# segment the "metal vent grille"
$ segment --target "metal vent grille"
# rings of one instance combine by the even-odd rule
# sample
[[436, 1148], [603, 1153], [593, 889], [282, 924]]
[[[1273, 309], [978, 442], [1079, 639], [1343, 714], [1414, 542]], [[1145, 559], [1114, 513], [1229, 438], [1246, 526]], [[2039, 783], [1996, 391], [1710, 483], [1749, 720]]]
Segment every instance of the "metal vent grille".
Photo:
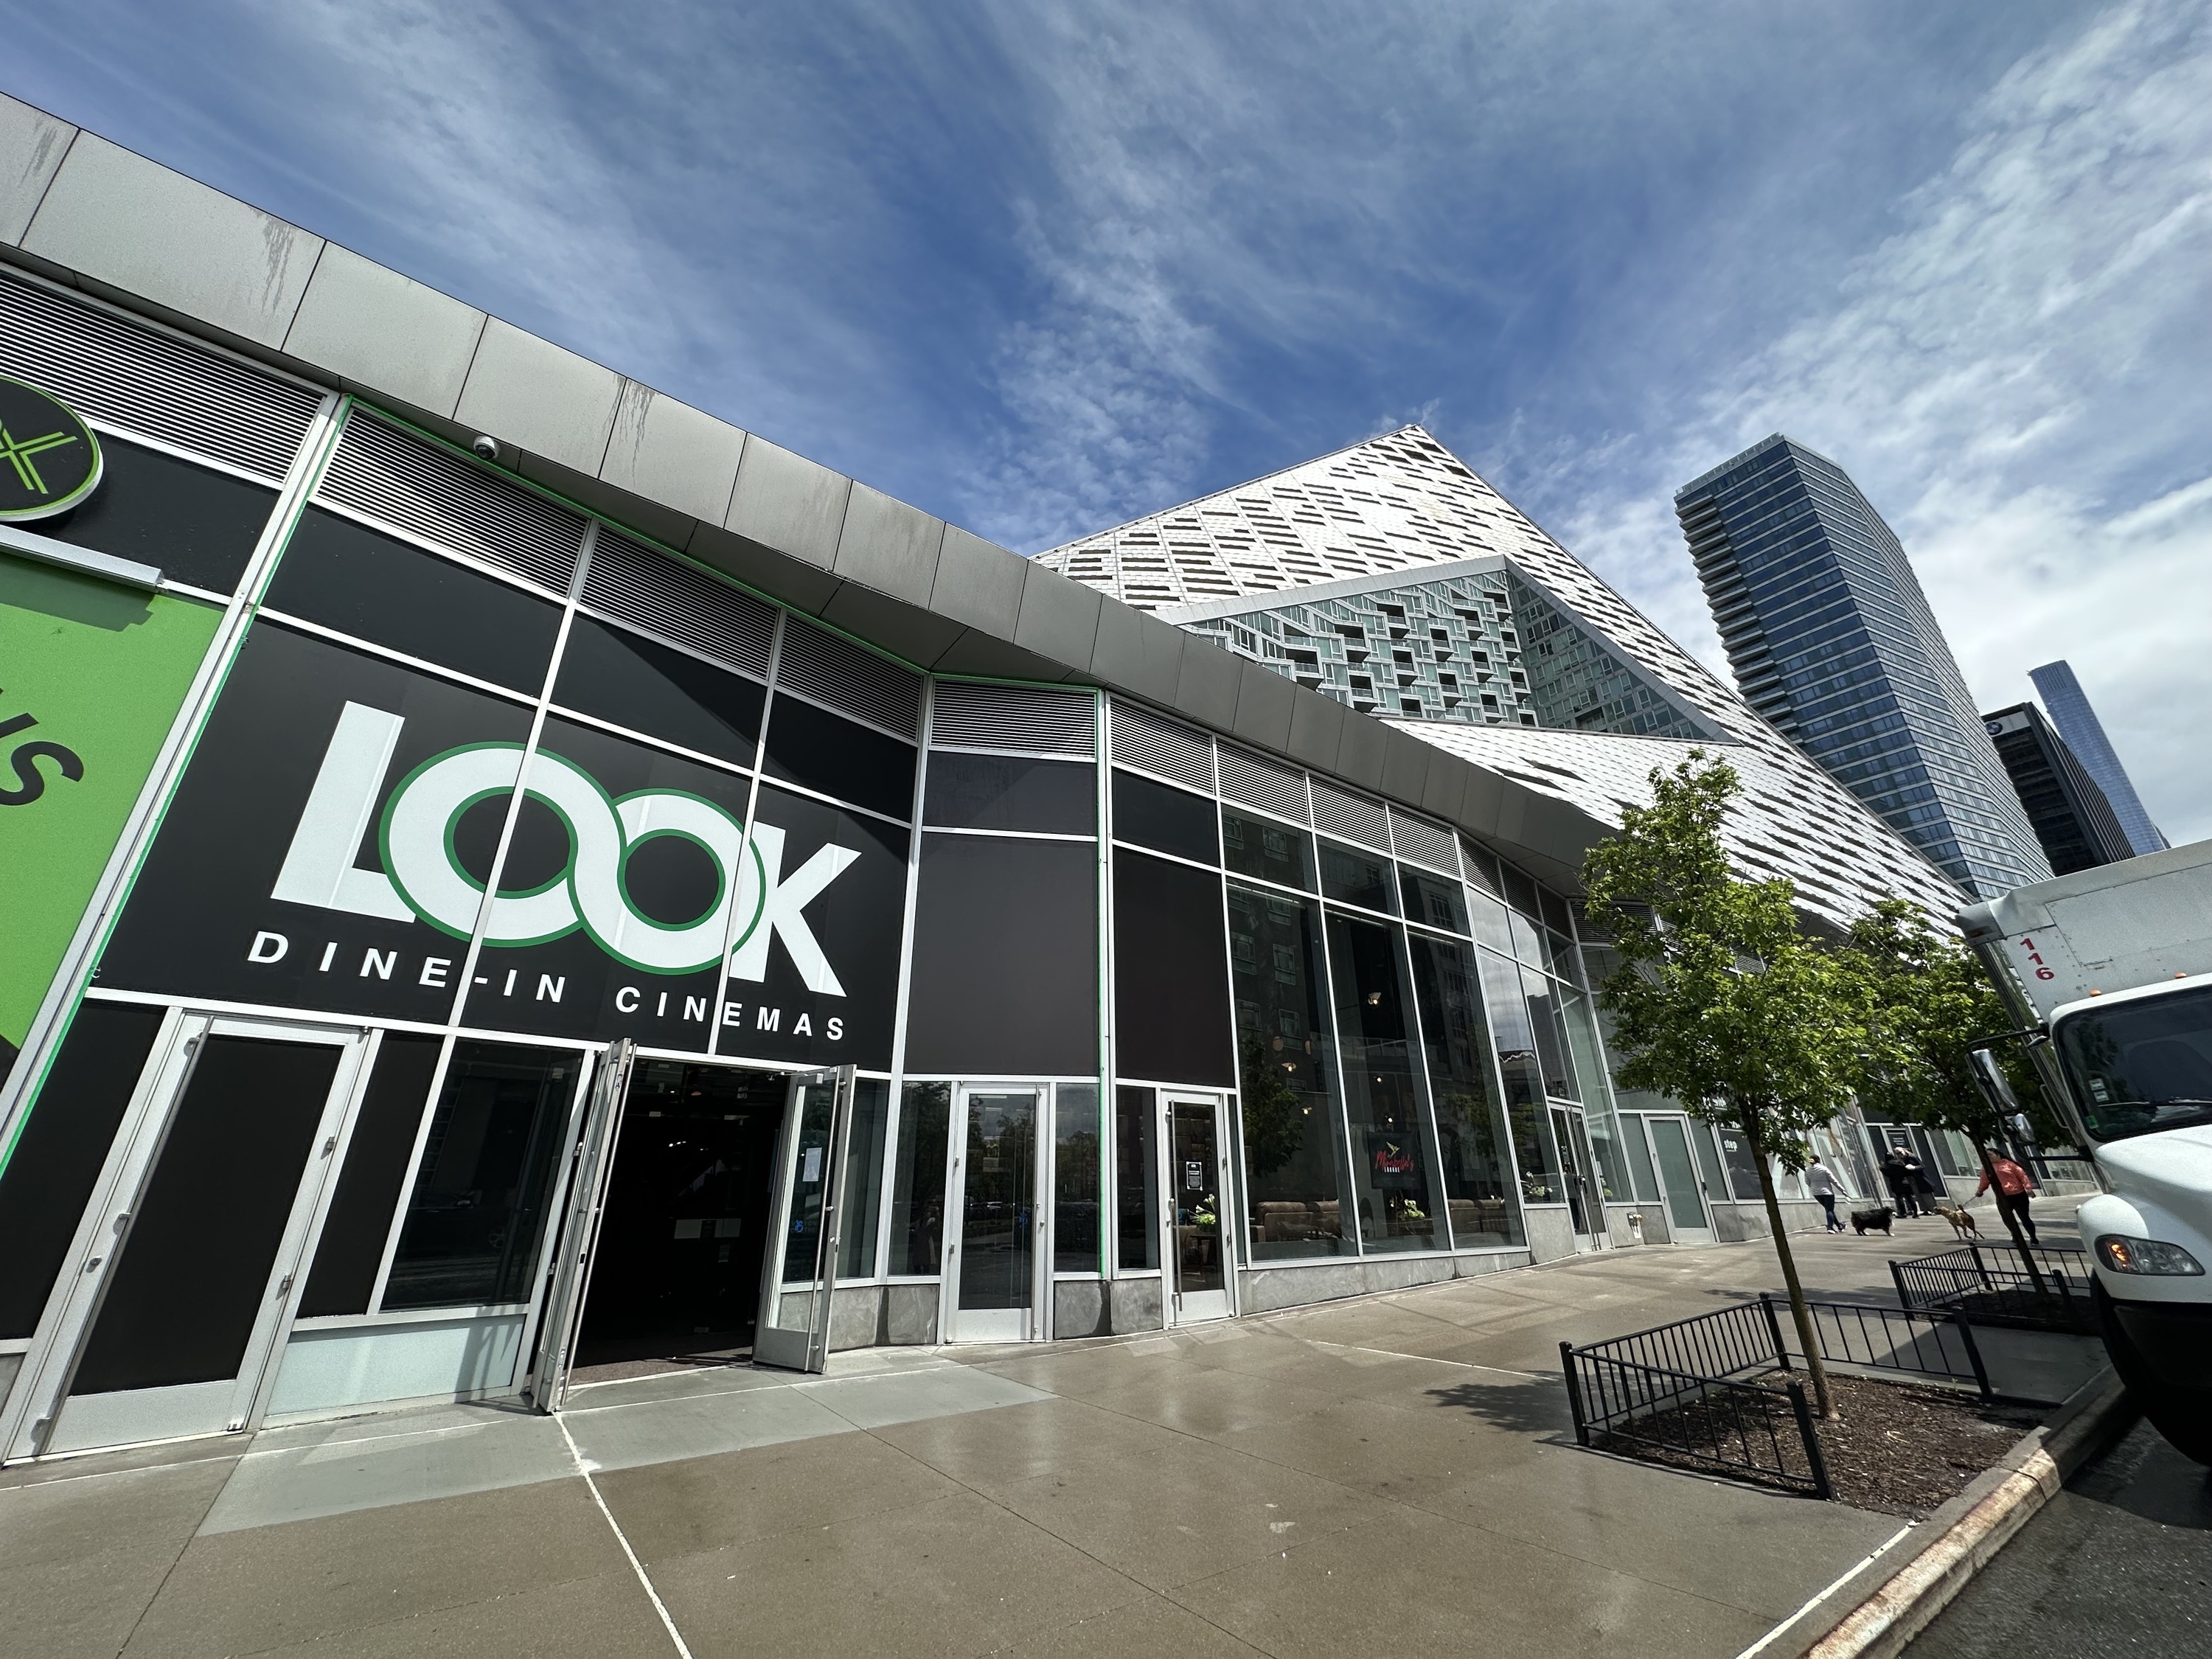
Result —
[[1205, 734], [1157, 716], [1140, 708], [1116, 702], [1112, 709], [1112, 757], [1116, 763], [1154, 775], [1212, 795], [1215, 786], [1212, 740]]
[[1386, 854], [1390, 850], [1388, 821], [1382, 803], [1341, 789], [1318, 777], [1311, 780], [1315, 827], [1327, 833]]
[[1393, 806], [1389, 812], [1397, 856], [1455, 875], [1458, 870], [1453, 834], [1442, 826], [1406, 813]]
[[763, 681], [768, 678], [775, 613], [770, 606], [684, 564], [611, 532], [601, 531], [582, 587], [584, 603], [609, 615], [633, 623], [690, 647], [717, 662]]
[[81, 413], [276, 482], [293, 464], [323, 397], [315, 391], [270, 377], [228, 359], [21, 283], [0, 279], [0, 373], [32, 383], [62, 398]]
[[1309, 822], [1304, 775], [1298, 770], [1224, 744], [1219, 751], [1220, 788], [1222, 795], [1303, 824]]
[[1095, 697], [1090, 693], [1029, 687], [999, 686], [939, 681], [935, 690], [931, 718], [931, 742], [936, 746], [1091, 757], [1095, 750]]
[[477, 558], [565, 597], [580, 548], [585, 521], [533, 494], [357, 410], [350, 417], [318, 492], [318, 498], [358, 512], [429, 544]]
[[778, 687], [836, 712], [855, 716], [912, 742], [917, 737], [921, 677], [793, 616], [787, 619], [777, 677]]
[[1496, 857], [1463, 836], [1460, 841], [1462, 870], [1466, 879], [1492, 896], [1503, 899], [1503, 891]]

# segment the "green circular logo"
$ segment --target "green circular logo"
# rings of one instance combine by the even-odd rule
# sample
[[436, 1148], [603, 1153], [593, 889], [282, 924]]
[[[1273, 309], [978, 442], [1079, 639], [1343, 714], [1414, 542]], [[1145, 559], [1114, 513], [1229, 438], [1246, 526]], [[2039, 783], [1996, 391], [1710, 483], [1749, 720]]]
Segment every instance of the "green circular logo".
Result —
[[75, 412], [50, 394], [19, 381], [0, 376], [0, 522], [42, 520], [67, 511], [87, 498], [99, 484], [103, 466], [97, 436]]

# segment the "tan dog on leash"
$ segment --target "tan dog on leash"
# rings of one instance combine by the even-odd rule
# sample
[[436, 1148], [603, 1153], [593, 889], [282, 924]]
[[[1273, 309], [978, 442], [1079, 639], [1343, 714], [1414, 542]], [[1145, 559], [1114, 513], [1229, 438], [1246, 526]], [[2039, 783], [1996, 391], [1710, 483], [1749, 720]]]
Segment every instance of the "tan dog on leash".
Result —
[[1978, 1240], [1980, 1237], [1976, 1219], [1969, 1211], [1956, 1204], [1938, 1203], [1932, 1206], [1936, 1212], [1947, 1221], [1961, 1239], [1972, 1238]]

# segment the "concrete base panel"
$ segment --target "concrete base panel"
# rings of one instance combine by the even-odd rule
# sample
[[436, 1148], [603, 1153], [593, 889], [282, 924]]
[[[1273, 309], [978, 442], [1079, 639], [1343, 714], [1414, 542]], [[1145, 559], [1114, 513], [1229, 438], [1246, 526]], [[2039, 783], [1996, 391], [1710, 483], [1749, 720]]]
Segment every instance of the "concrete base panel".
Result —
[[1505, 1251], [1476, 1255], [1379, 1258], [1252, 1268], [1239, 1273], [1241, 1312], [1249, 1315], [1350, 1297], [1407, 1289], [1528, 1264], [1526, 1252]]
[[883, 1345], [890, 1340], [885, 1330], [885, 1287], [878, 1285], [835, 1288], [831, 1300], [830, 1348], [833, 1352]]
[[1164, 1322], [1162, 1281], [1157, 1279], [1116, 1279], [1109, 1282], [1109, 1309], [1112, 1333], [1121, 1334], [1163, 1329]]
[[1646, 1244], [1671, 1243], [1671, 1234], [1662, 1204], [1611, 1204], [1607, 1206], [1609, 1240], [1615, 1247], [1632, 1247], [1636, 1242], [1628, 1226], [1630, 1216], [1640, 1216], [1643, 1241]]
[[1540, 1262], [1567, 1258], [1578, 1253], [1570, 1211], [1563, 1208], [1531, 1208], [1523, 1212], [1532, 1260]]
[[888, 1345], [934, 1345], [938, 1340], [939, 1286], [934, 1282], [924, 1284], [894, 1284], [884, 1286], [884, 1340]]
[[1053, 1333], [1055, 1339], [1064, 1340], [1110, 1334], [1110, 1324], [1103, 1280], [1070, 1280], [1054, 1283]]

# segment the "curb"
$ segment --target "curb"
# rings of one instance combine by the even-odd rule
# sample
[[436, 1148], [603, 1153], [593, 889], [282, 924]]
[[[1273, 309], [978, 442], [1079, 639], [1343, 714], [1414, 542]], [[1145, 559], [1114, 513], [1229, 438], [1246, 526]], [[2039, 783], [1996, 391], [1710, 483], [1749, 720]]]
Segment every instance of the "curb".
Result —
[[1748, 1650], [1762, 1659], [1894, 1659], [2024, 1524], [2057, 1493], [2071, 1474], [2130, 1428], [2137, 1414], [2118, 1378], [2104, 1367], [1994, 1465], [1913, 1528], [1929, 1540], [1902, 1567], [1883, 1551], [1789, 1622], [1802, 1628], [1778, 1627]]

